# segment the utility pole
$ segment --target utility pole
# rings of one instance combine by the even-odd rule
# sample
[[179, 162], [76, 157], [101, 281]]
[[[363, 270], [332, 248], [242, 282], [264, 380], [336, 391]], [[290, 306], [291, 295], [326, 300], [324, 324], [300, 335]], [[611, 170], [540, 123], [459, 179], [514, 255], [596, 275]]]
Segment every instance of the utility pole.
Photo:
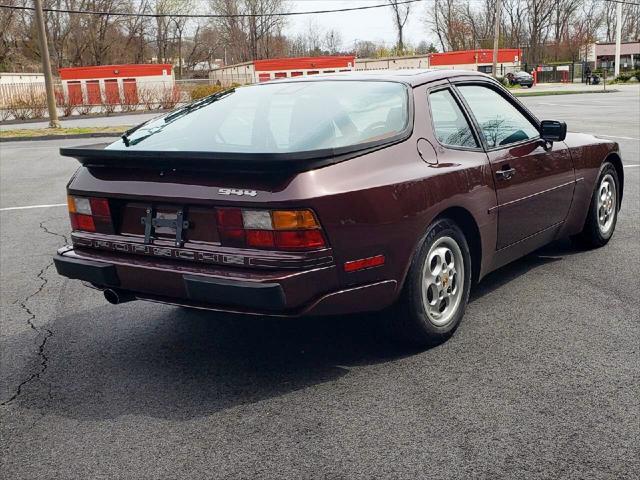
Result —
[[496, 10], [495, 15], [494, 34], [493, 57], [493, 61], [492, 74], [495, 79], [497, 76], [498, 51], [499, 43], [500, 23], [501, 13], [501, 0], [496, 0]]
[[619, 75], [620, 71], [620, 65], [621, 43], [622, 21], [622, 0], [619, 0], [616, 5], [616, 36], [615, 55], [615, 59], [614, 74], [616, 78]]
[[45, 79], [45, 85], [49, 117], [49, 126], [52, 128], [61, 128], [58, 119], [56, 103], [54, 93], [52, 75], [47, 40], [44, 18], [42, 7], [42, 0], [34, 0], [35, 8], [35, 14], [39, 40], [43, 71]]

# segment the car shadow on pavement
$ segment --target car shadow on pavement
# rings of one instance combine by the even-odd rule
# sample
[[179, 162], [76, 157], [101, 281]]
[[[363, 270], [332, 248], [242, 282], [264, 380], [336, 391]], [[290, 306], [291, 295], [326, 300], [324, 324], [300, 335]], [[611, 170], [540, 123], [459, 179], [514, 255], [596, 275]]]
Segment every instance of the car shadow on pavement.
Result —
[[230, 316], [144, 302], [133, 302], [117, 306], [105, 305], [84, 312], [58, 317], [50, 328], [55, 332], [47, 342], [47, 367], [45, 373], [25, 387], [22, 394], [12, 402], [17, 407], [35, 410], [44, 415], [60, 415], [80, 420], [109, 419], [124, 415], [145, 415], [172, 420], [184, 420], [206, 416], [228, 408], [241, 407], [327, 382], [339, 382], [351, 367], [396, 361], [412, 353], [400, 349], [382, 337], [379, 329], [371, 327], [376, 315], [361, 315], [299, 319], [280, 319]]
[[530, 271], [542, 266], [562, 260], [565, 255], [578, 252], [572, 251], [569, 241], [561, 240], [552, 243], [490, 273], [479, 282], [472, 290], [470, 296], [470, 303], [502, 287], [517, 278], [527, 274]]
[[[24, 392], [12, 403], [21, 408], [33, 409], [44, 415], [53, 414], [81, 420], [111, 419], [124, 415], [146, 415], [169, 420], [186, 420], [203, 417], [231, 408], [247, 408], [251, 404], [326, 383], [337, 383], [356, 366], [370, 366], [399, 361], [416, 353], [393, 343], [385, 334], [380, 321], [386, 313], [292, 319], [256, 317], [240, 317], [142, 302], [133, 302], [115, 306], [105, 304], [85, 311], [58, 316], [50, 327], [54, 334], [48, 339], [46, 351], [46, 371], [24, 388]], [[471, 301], [498, 289], [535, 268], [557, 261], [567, 252], [563, 244], [552, 244], [487, 276], [473, 291]], [[12, 337], [10, 341], [21, 343], [29, 340]]]

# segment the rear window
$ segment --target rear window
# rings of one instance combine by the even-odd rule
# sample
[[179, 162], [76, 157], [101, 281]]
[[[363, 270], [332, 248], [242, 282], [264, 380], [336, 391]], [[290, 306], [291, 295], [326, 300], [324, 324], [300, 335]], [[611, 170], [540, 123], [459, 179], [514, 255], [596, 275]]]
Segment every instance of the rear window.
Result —
[[107, 148], [118, 150], [189, 151], [237, 153], [286, 153], [355, 146], [388, 140], [402, 133], [408, 125], [408, 89], [404, 84], [384, 81], [316, 81], [264, 84], [239, 88], [221, 95], [207, 98], [147, 123], [128, 135], [127, 141], [119, 140]]

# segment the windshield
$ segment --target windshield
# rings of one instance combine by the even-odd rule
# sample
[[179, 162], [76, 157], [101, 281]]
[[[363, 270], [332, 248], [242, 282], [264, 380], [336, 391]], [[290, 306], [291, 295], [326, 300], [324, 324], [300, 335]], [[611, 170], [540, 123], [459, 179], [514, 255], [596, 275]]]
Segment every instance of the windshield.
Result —
[[274, 83], [243, 87], [206, 98], [151, 121], [131, 131], [120, 140], [106, 148], [114, 150], [181, 151], [259, 153], [286, 153], [345, 147], [385, 140], [400, 134], [408, 125], [408, 98], [407, 87], [401, 83], [380, 81], [311, 81], [307, 82]]

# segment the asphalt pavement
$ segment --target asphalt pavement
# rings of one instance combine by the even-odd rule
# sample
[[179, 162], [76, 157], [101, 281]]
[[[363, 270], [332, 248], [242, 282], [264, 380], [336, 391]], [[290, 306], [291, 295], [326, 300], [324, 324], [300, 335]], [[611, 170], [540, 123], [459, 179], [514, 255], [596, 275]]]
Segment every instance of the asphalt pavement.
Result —
[[375, 315], [295, 320], [240, 318], [142, 302], [112, 306], [97, 292], [57, 275], [51, 257], [69, 239], [64, 186], [78, 164], [57, 154], [59, 146], [78, 144], [78, 140], [0, 143], [0, 477], [9, 479], [180, 478], [278, 479], [557, 478], [621, 479], [638, 478], [640, 434], [640, 97], [632, 90], [618, 93], [526, 98], [522, 100], [541, 118], [567, 120], [570, 130], [600, 134], [620, 142], [626, 169], [625, 196], [615, 235], [606, 248], [590, 251], [579, 251], [561, 240], [490, 275], [475, 290], [462, 325], [448, 343], [424, 352], [401, 352], [377, 331]]

